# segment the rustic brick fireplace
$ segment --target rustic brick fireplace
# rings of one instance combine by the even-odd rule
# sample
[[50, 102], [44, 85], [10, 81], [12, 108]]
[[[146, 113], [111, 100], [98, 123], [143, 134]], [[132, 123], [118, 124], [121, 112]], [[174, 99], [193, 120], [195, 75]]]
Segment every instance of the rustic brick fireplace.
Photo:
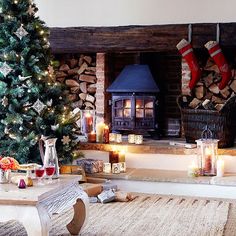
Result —
[[[68, 88], [66, 94], [72, 102], [74, 108], [78, 107], [81, 109], [92, 109], [96, 110], [96, 122], [104, 121], [111, 126], [112, 122], [112, 117], [111, 94], [107, 89], [126, 66], [133, 64], [144, 64], [148, 65], [150, 71], [153, 76], [153, 82], [159, 87], [152, 91], [144, 91], [146, 96], [148, 95], [148, 100], [139, 100], [140, 104], [151, 101], [153, 108], [147, 108], [147, 111], [154, 109], [152, 118], [143, 119], [137, 118], [137, 124], [139, 123], [141, 127], [136, 132], [143, 133], [148, 130], [154, 132], [155, 137], [160, 136], [179, 136], [180, 130], [180, 115], [179, 110], [176, 104], [176, 97], [180, 94], [181, 82], [181, 61], [178, 55], [167, 54], [163, 53], [142, 53], [112, 53], [56, 54], [55, 57], [60, 63], [57, 74], [57, 80], [66, 84]], [[113, 130], [119, 131], [128, 129], [115, 126]], [[143, 90], [141, 85], [139, 92]], [[160, 92], [158, 92], [160, 86]], [[158, 106], [156, 105], [158, 100]], [[78, 77], [77, 70], [79, 74]], [[156, 117], [157, 112], [158, 116]]]
[[[96, 86], [89, 83], [90, 89], [94, 94], [88, 94], [94, 96], [94, 108], [96, 109], [97, 123], [102, 119], [107, 123], [111, 123], [111, 94], [107, 93], [106, 90], [120, 73], [125, 66], [132, 64], [148, 64], [160, 91], [158, 95], [160, 117], [158, 115], [158, 122], [161, 136], [178, 136], [180, 132], [180, 111], [176, 103], [176, 97], [182, 93], [189, 94], [188, 83], [190, 76], [190, 72], [186, 63], [182, 63], [181, 57], [176, 48], [176, 44], [183, 38], [187, 38], [188, 34], [188, 25], [165, 25], [161, 26], [138, 26], [116, 27], [86, 27], [68, 28], [64, 29], [60, 28], [52, 28], [50, 39], [52, 50], [55, 54], [69, 54], [73, 53], [94, 54], [94, 65], [96, 65], [95, 80]], [[206, 54], [206, 49], [204, 52], [203, 46], [206, 42], [215, 38], [215, 24], [193, 24], [192, 45], [195, 51], [200, 51], [205, 59]], [[220, 40], [222, 47], [230, 49], [236, 48], [235, 40], [236, 30], [235, 23], [230, 24], [221, 24], [221, 36]], [[87, 103], [88, 98], [92, 99], [92, 97], [82, 97]]]

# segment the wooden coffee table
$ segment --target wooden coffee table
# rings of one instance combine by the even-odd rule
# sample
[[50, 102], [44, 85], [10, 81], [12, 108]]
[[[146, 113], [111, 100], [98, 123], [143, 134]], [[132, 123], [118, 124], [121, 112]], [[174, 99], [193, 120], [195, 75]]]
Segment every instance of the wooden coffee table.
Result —
[[59, 214], [73, 207], [74, 209], [74, 216], [70, 223], [66, 226], [69, 232], [73, 235], [78, 234], [82, 227], [87, 216], [88, 202], [88, 196], [79, 185], [78, 181], [80, 180], [81, 176], [63, 175], [59, 179], [53, 180], [53, 184], [47, 184], [43, 186], [37, 186], [35, 181], [33, 187], [29, 187], [25, 189], [19, 189], [15, 184], [0, 184], [0, 221], [2, 222], [10, 220], [17, 220], [23, 224], [29, 236], [48, 235], [51, 225], [51, 218], [53, 214]]

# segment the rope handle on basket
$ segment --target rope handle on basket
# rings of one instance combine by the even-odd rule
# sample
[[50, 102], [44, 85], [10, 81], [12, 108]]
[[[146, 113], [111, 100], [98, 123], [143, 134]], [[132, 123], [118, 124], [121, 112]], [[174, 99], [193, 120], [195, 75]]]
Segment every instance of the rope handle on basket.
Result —
[[207, 125], [206, 125], [203, 130], [201, 136], [202, 139], [212, 139], [213, 135], [211, 130], [209, 129]]

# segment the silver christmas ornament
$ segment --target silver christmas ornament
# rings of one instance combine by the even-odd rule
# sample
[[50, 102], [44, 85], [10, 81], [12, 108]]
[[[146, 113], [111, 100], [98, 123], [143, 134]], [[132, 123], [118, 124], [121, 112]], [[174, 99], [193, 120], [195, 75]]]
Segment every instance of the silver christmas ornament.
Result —
[[26, 76], [26, 77], [19, 75], [18, 77], [20, 81], [24, 81], [32, 77], [33, 76]]
[[51, 107], [52, 106], [52, 102], [53, 102], [51, 98], [48, 102], [47, 100], [47, 104], [46, 102], [47, 106]]
[[38, 99], [37, 100], [33, 105], [32, 108], [37, 112], [39, 113], [37, 114], [41, 114], [41, 112], [45, 109], [46, 105]]
[[21, 127], [20, 125], [19, 130], [22, 131], [23, 129], [22, 125]]
[[28, 32], [24, 29], [22, 25], [21, 25], [14, 34], [21, 40], [22, 38], [28, 34]]
[[6, 127], [5, 126], [4, 132], [5, 134], [9, 134], [9, 129]]
[[4, 76], [5, 77], [13, 70], [5, 61], [0, 67], [0, 74], [1, 72]]
[[51, 129], [52, 131], [56, 131], [59, 127], [59, 124], [55, 124], [57, 125], [51, 125]]
[[5, 108], [9, 103], [8, 102], [8, 99], [5, 95], [2, 100], [2, 104]]

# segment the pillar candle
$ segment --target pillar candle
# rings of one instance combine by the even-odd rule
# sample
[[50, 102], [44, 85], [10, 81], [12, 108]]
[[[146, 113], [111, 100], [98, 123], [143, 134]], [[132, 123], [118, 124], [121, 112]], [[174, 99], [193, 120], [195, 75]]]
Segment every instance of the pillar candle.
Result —
[[96, 141], [96, 134], [93, 130], [92, 132], [88, 134], [88, 142], [95, 143]]
[[217, 161], [217, 177], [223, 177], [224, 175], [224, 162], [220, 157]]
[[125, 162], [125, 151], [123, 150], [119, 152], [119, 162]]
[[112, 163], [118, 163], [119, 161], [119, 155], [118, 151], [110, 151], [109, 154], [109, 162]]
[[109, 128], [106, 124], [104, 127], [103, 136], [103, 143], [109, 143]]
[[102, 141], [103, 143], [103, 136], [104, 128], [105, 124], [102, 122], [101, 122], [97, 124], [96, 127], [96, 141], [101, 143]]

